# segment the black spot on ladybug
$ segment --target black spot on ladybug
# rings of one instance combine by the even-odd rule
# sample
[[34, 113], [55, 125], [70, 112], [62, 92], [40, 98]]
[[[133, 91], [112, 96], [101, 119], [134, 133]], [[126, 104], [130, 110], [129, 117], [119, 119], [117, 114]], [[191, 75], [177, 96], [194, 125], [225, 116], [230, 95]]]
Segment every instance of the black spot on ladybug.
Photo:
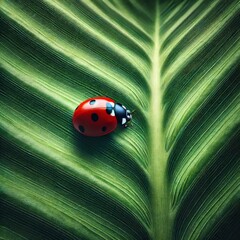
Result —
[[80, 124], [79, 129], [83, 134], [85, 130], [83, 126], [81, 125]]
[[97, 100], [92, 100], [88, 103], [90, 103], [90, 105], [94, 105], [96, 101]]
[[108, 102], [106, 104], [106, 112], [109, 114], [111, 114], [113, 108], [111, 104]]
[[91, 116], [93, 122], [94, 120], [94, 122], [98, 121], [98, 117], [99, 118], [97, 114], [95, 113], [94, 112]]
[[105, 127], [107, 126], [103, 126], [102, 129], [103, 132], [105, 132], [107, 128]]

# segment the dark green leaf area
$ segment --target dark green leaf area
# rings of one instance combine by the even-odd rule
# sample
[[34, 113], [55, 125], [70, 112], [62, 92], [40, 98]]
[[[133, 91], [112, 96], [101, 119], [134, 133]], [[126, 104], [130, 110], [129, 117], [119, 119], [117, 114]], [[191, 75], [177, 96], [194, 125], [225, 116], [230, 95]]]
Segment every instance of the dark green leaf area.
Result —
[[[74, 233], [72, 229], [67, 229], [61, 228], [61, 221], [59, 218], [59, 225], [53, 223], [50, 219], [48, 220], [43, 216], [42, 216], [36, 212], [31, 208], [14, 199], [12, 199], [7, 195], [2, 194], [0, 198], [1, 209], [2, 207], [1, 214], [0, 223], [3, 228], [11, 229], [11, 233], [13, 230], [15, 234], [14, 239], [19, 239], [16, 236], [20, 239], [24, 239], [24, 240], [28, 239], [43, 240], [41, 239], [52, 240], [58, 239], [61, 240], [67, 240], [65, 239], [74, 240], [79, 239]], [[6, 234], [4, 239], [12, 239], [12, 235]], [[80, 240], [88, 240], [82, 236], [81, 236]], [[3, 237], [3, 233], [0, 235]]]
[[[212, 157], [211, 162], [201, 169], [182, 200], [181, 205], [177, 209], [176, 218], [174, 222], [174, 239], [185, 239], [188, 234], [187, 238], [194, 239], [234, 239], [238, 235], [233, 235], [238, 232], [237, 227], [239, 220], [239, 209], [237, 209], [240, 200], [238, 188], [239, 186], [238, 177], [240, 169], [240, 153], [239, 149], [240, 145], [240, 125], [235, 128], [234, 134], [220, 150]], [[233, 233], [228, 231], [229, 226], [228, 219], [233, 225]], [[193, 231], [197, 227], [203, 229], [197, 233]], [[220, 233], [222, 234], [220, 238], [218, 238]], [[211, 204], [212, 208], [208, 209]]]
[[[49, 32], [67, 43], [80, 49], [91, 53], [92, 56], [100, 61], [104, 58], [110, 66], [119, 68], [120, 71], [121, 67], [126, 72], [129, 67], [130, 63], [118, 56], [118, 52], [112, 52], [109, 47], [82, 28], [80, 23], [77, 23], [68, 19], [66, 15], [52, 6], [41, 1], [37, 1], [30, 5], [23, 1], [16, 1], [15, 6], [19, 7], [28, 17], [39, 24], [43, 30], [46, 26]], [[73, 6], [77, 11], [75, 16], [77, 19], [84, 20], [94, 28], [99, 29], [110, 37], [112, 37], [115, 41], [119, 41], [118, 44], [128, 48], [132, 53], [132, 51], [145, 61], [145, 60], [150, 64], [149, 56], [139, 47], [124, 35], [119, 35], [119, 32], [108, 22], [106, 22], [104, 18], [100, 18], [100, 16], [90, 8], [88, 8], [86, 3], [77, 1], [77, 3], [71, 6], [67, 2], [55, 4], [58, 6], [63, 6], [71, 12]], [[145, 37], [140, 32], [141, 38]], [[149, 39], [144, 39], [144, 41], [151, 41]], [[118, 64], [120, 60], [122, 64]], [[138, 72], [138, 69], [134, 70]]]
[[[227, 57], [235, 54], [235, 50], [238, 44], [238, 40], [240, 36], [240, 31], [227, 30], [232, 29], [234, 25], [236, 26], [237, 17], [232, 22], [232, 27], [228, 27], [224, 30], [221, 33], [217, 38], [214, 44], [212, 42], [196, 55], [192, 61], [188, 64], [178, 73], [174, 77], [170, 84], [168, 85], [163, 98], [164, 100], [165, 113], [164, 120], [164, 126], [166, 127], [167, 124], [172, 115], [176, 111], [179, 104], [183, 99], [195, 89], [199, 87], [200, 88], [205, 81], [209, 86], [212, 82], [217, 80], [217, 76], [210, 82], [207, 77], [211, 78], [211, 72], [212, 68], [214, 68], [216, 64], [223, 64], [222, 61], [231, 66], [228, 74], [231, 74], [233, 70], [238, 66], [237, 59], [228, 60]], [[220, 75], [218, 82], [222, 80]], [[174, 51], [175, 53], [179, 51]], [[223, 58], [226, 56], [226, 59]]]
[[[59, 87], [71, 90], [74, 98], [76, 98], [76, 91], [80, 91], [82, 92], [81, 96], [86, 98], [90, 94], [90, 90], [84, 85], [88, 83], [89, 89], [92, 86], [97, 86], [100, 91], [104, 89], [105, 91], [109, 91], [109, 85], [104, 85], [98, 81], [98, 79], [85, 71], [84, 69], [78, 67], [68, 58], [59, 54], [59, 53], [54, 51], [52, 48], [48, 48], [25, 30], [17, 31], [14, 28], [15, 23], [14, 23], [6, 17], [6, 21], [0, 23], [6, 30], [6, 35], [3, 36], [4, 51], [8, 54], [15, 59], [19, 66], [24, 66], [32, 72], [32, 82], [36, 82], [36, 74], [40, 72], [42, 76], [46, 77], [46, 81], [44, 81], [44, 77], [42, 82], [47, 82], [47, 77], [51, 79], [51, 85], [57, 84]], [[4, 38], [8, 36], [15, 41], [9, 41], [8, 38]], [[14, 49], [14, 56], [13, 53], [10, 54], [11, 49]], [[80, 82], [81, 79], [81, 84], [75, 84]]]
[[[164, 20], [165, 20], [162, 25], [160, 30], [163, 34], [164, 33], [170, 29], [174, 23], [178, 22], [178, 21], [188, 10], [189, 9], [193, 6], [195, 2], [191, 1], [186, 1], [181, 3], [176, 1], [172, 1], [171, 4], [166, 4], [166, 5], [162, 11], [163, 11], [162, 14]], [[197, 10], [192, 13], [186, 20], [185, 18], [184, 24], [188, 25], [190, 23], [189, 22], [193, 21], [193, 16], [198, 16], [200, 12], [201, 14], [201, 8], [197, 8]], [[166, 20], [169, 16], [176, 8], [180, 8], [179, 9], [169, 20]], [[161, 46], [162, 50], [163, 49], [167, 46], [167, 41], [164, 41]], [[201, 4], [206, 6], [208, 5], [207, 0], [206, 0], [201, 3]], [[179, 28], [177, 28], [174, 32], [176, 31], [177, 33], [179, 30]], [[169, 38], [167, 39], [171, 41], [171, 38]], [[204, 8], [202, 9], [203, 11], [204, 9]], [[171, 36], [173, 33], [170, 35]]]
[[[193, 10], [189, 16], [185, 19], [181, 23], [164, 41], [161, 46], [162, 50], [166, 49], [174, 40], [178, 38], [184, 30], [191, 27], [190, 31], [178, 44], [179, 48], [177, 49], [182, 49], [190, 44], [205, 31], [210, 27], [213, 22], [219, 17], [219, 14], [223, 13], [229, 5], [229, 2], [225, 1], [219, 1], [218, 5], [212, 2], [205, 0], [200, 5], [195, 2], [191, 1], [186, 1], [179, 11], [174, 15], [172, 19], [164, 23], [161, 30], [166, 31], [172, 27], [173, 22], [177, 22], [179, 19], [187, 14], [187, 10], [192, 7]], [[205, 13], [208, 8], [212, 8], [206, 15], [202, 18]], [[203, 19], [196, 24], [194, 24], [197, 19], [201, 18]], [[168, 61], [163, 64], [166, 65], [171, 61], [166, 60]], [[179, 54], [175, 50], [174, 53]], [[213, 9], [211, 5], [214, 5]], [[197, 7], [193, 7], [197, 5]], [[236, 29], [236, 25], [234, 28]], [[164, 66], [163, 72], [165, 68]]]
[[238, 239], [240, 235], [239, 221], [240, 217], [240, 198], [238, 198], [227, 210], [225, 214], [220, 220], [219, 218], [219, 222], [215, 224], [210, 232], [206, 235], [206, 239], [209, 240], [223, 239], [226, 240], [238, 240]]
[[[52, 48], [47, 46], [45, 42], [40, 41], [27, 30], [23, 28], [7, 16], [4, 14], [1, 20], [1, 25], [6, 31], [4, 32], [3, 39], [4, 50], [5, 54], [10, 56], [15, 59], [16, 63], [19, 62], [18, 66], [28, 66], [28, 68], [32, 73], [34, 79], [34, 75], [40, 72], [43, 77], [51, 79], [51, 85], [55, 84], [64, 89], [68, 88], [68, 91], [72, 92], [74, 98], [77, 98], [77, 91], [84, 93], [81, 95], [82, 99], [94, 95], [105, 95], [107, 94], [115, 99], [121, 98], [122, 95], [117, 87], [110, 82], [106, 81], [102, 81], [97, 77], [90, 73], [83, 67], [78, 64], [66, 55], [60, 53]], [[108, 68], [118, 69], [125, 78], [129, 79], [129, 83], [133, 82], [137, 85], [144, 85], [144, 89], [139, 89], [145, 96], [149, 96], [149, 87], [144, 77], [134, 66], [129, 70], [129, 65], [124, 58], [121, 64], [118, 61], [122, 59], [113, 52], [111, 57], [110, 57], [109, 64], [118, 64]], [[93, 58], [96, 59], [101, 55], [97, 49], [98, 55]], [[99, 89], [94, 94], [92, 88]], [[124, 69], [120, 70], [125, 64], [127, 69], [124, 67]], [[108, 53], [104, 50], [104, 56]], [[59, 31], [61, 34], [62, 29], [60, 27]], [[98, 46], [94, 43], [92, 43], [93, 46]], [[84, 34], [84, 38], [89, 35]], [[85, 41], [89, 43], [89, 38]], [[93, 57], [93, 53], [91, 51], [91, 57]], [[102, 63], [102, 58], [98, 60]], [[14, 54], [13, 56], [12, 49], [14, 49]], [[86, 47], [85, 51], [89, 51]], [[142, 101], [137, 104], [142, 103], [144, 102]], [[9, 36], [11, 40], [9, 41]]]
[[[150, 42], [151, 44], [152, 40], [151, 37], [144, 32], [137, 29], [136, 28], [130, 21], [122, 16], [121, 12], [112, 11], [114, 10], [110, 7], [110, 4], [104, 4], [104, 3], [100, 1], [96, 1], [95, 4], [108, 16], [115, 22], [125, 26], [129, 31], [130, 32], [137, 37], [142, 38], [144, 42]], [[119, 0], [125, 9], [126, 10], [132, 13], [134, 16], [141, 24], [148, 33], [151, 34], [153, 30], [152, 28], [154, 21], [151, 17], [154, 15], [153, 8], [152, 9], [149, 7], [155, 5], [154, 1], [148, 1], [148, 5], [143, 1], [140, 3], [142, 6], [145, 5], [145, 10], [147, 10], [146, 12], [144, 11], [134, 11], [135, 6], [133, 2], [129, 1], [123, 1]], [[99, 28], [103, 26], [97, 22], [95, 23], [99, 25]], [[82, 9], [82, 6], [80, 4], [79, 9], [83, 10]], [[92, 12], [90, 12], [90, 14], [95, 14]], [[150, 11], [152, 15], [149, 14]], [[90, 15], [89, 18], [91, 17]]]
[[[240, 14], [238, 13], [233, 16], [229, 22], [222, 27], [221, 31], [218, 31], [208, 43], [201, 49], [197, 55], [194, 60], [195, 64], [193, 65], [185, 66], [183, 74], [187, 75], [192, 72], [201, 73], [207, 72], [207, 70], [223, 57], [223, 53], [225, 53], [233, 48], [240, 36], [240, 31], [238, 27], [237, 28], [240, 17]], [[162, 67], [162, 74], [164, 74], [175, 60], [180, 57], [183, 52], [199, 37], [200, 37], [211, 27], [210, 23], [214, 20], [208, 17], [211, 16], [217, 16], [210, 13], [205, 17], [206, 18], [198, 23], [174, 48], [167, 57]], [[222, 10], [220, 9], [213, 9], [213, 13], [216, 10]], [[173, 37], [173, 40], [177, 38], [177, 35]], [[203, 31], [199, 31], [200, 28]], [[169, 44], [168, 40], [166, 44]], [[179, 27], [179, 32], [181, 29]], [[185, 21], [184, 24], [185, 27]]]
[[[43, 96], [38, 90], [30, 87], [30, 86], [23, 83], [19, 83], [17, 78], [2, 70], [1, 78], [2, 82], [1, 95], [2, 101], [6, 101], [10, 96], [12, 101], [8, 105], [8, 107], [5, 107], [8, 114], [11, 117], [15, 120], [13, 112], [17, 111], [21, 113], [21, 114], [25, 116], [25, 119], [30, 119], [24, 124], [30, 124], [37, 121], [39, 126], [50, 129], [49, 133], [51, 132], [59, 137], [65, 138], [69, 138], [68, 134], [69, 134], [73, 131], [66, 131], [66, 127], [67, 125], [71, 126], [72, 111], [69, 111], [60, 104], [58, 104], [51, 99], [47, 96]], [[32, 128], [32, 134], [34, 131]]]
[[[12, 143], [11, 138], [7, 133], [1, 132], [5, 137], [1, 139], [1, 148], [4, 159], [1, 166], [1, 171], [6, 178], [10, 179], [14, 179], [14, 175], [18, 178], [14, 188], [20, 189], [24, 186], [28, 189], [35, 188], [35, 192], [24, 192], [21, 194], [26, 194], [26, 201], [22, 201], [17, 199], [12, 202], [16, 202], [13, 208], [21, 207], [27, 211], [24, 215], [23, 211], [18, 213], [18, 209], [12, 210], [17, 212], [10, 217], [16, 222], [16, 226], [20, 224], [16, 229], [21, 228], [23, 232], [22, 235], [27, 237], [29, 229], [22, 226], [23, 222], [17, 223], [19, 215], [21, 213], [24, 219], [32, 218], [37, 220], [31, 222], [34, 226], [34, 233], [42, 231], [43, 237], [45, 233], [38, 226], [38, 221], [46, 227], [50, 226], [53, 230], [48, 230], [54, 235], [55, 229], [62, 229], [58, 234], [62, 232], [67, 235], [68, 231], [73, 235], [71, 239], [91, 239], [91, 230], [85, 232], [85, 226], [79, 222], [79, 217], [83, 214], [82, 209], [90, 213], [93, 212], [96, 216], [100, 216], [111, 221], [111, 224], [115, 225], [125, 230], [134, 239], [149, 239], [149, 234], [132, 212], [128, 211], [120, 202], [116, 202], [109, 194], [97, 186], [89, 184], [80, 176], [53, 162], [45, 160], [41, 153], [38, 154], [22, 144], [21, 147], [16, 145], [16, 141]], [[68, 213], [66, 218], [76, 222], [72, 227], [66, 222], [64, 223], [56, 215], [64, 215], [64, 208]], [[52, 199], [56, 205], [51, 217], [51, 208], [48, 204], [47, 199]], [[71, 219], [71, 212], [76, 213], [76, 220]], [[75, 224], [79, 225], [80, 230], [75, 232], [74, 227]], [[57, 207], [62, 204], [63, 212]], [[39, 202], [39, 208], [33, 206]], [[46, 198], [46, 203], [44, 198], [40, 198], [41, 195]], [[49, 211], [49, 214], [46, 214], [45, 210]], [[43, 239], [41, 233], [39, 239]], [[7, 197], [3, 197], [4, 202]], [[139, 229], [136, 233], [134, 229]], [[5, 220], [6, 215], [2, 216]], [[39, 199], [35, 198], [39, 195]], [[12, 151], [9, 153], [9, 148]], [[128, 224], [131, 220], [131, 225]], [[81, 234], [82, 230], [84, 234]]]
[[[218, 126], [224, 125], [224, 123], [228, 117], [233, 115], [236, 119], [238, 113], [236, 109], [238, 105], [238, 97], [240, 89], [240, 84], [239, 79], [240, 75], [239, 70], [239, 65], [236, 65], [227, 76], [225, 74], [225, 78], [211, 94], [202, 104], [196, 113], [185, 123], [185, 127], [184, 131], [180, 132], [177, 137], [174, 145], [169, 157], [168, 168], [168, 176], [169, 182], [172, 182], [178, 168], [182, 164], [186, 157], [192, 153], [204, 143], [204, 138], [207, 136], [206, 133], [210, 134], [210, 133], [215, 131]], [[225, 141], [224, 134], [225, 136], [225, 130], [222, 134], [222, 143], [217, 146], [219, 147], [223, 146]], [[237, 125], [236, 120], [229, 125], [233, 128]], [[209, 149], [209, 152], [215, 153], [214, 150]], [[190, 145], [192, 146], [192, 150], [189, 152]], [[234, 134], [234, 129], [230, 131]]]
[[[142, 166], [138, 163], [142, 160], [139, 158], [139, 162], [132, 156], [131, 156], [125, 151], [119, 147], [113, 145], [114, 140], [113, 136], [115, 133], [104, 136], [100, 138], [94, 138], [86, 137], [81, 135], [75, 131], [73, 137], [73, 141], [76, 147], [75, 152], [80, 156], [84, 156], [92, 162], [88, 163], [90, 166], [99, 165], [108, 166], [118, 171], [128, 178], [131, 177], [132, 181], [136, 183], [142, 190], [145, 196], [149, 196], [150, 192], [150, 186], [149, 179], [147, 175], [143, 170]], [[116, 130], [117, 134], [121, 135], [123, 130], [120, 128]], [[122, 156], [120, 159], [116, 159], [113, 157], [117, 154]], [[106, 153], [109, 154], [107, 158], [105, 157]]]

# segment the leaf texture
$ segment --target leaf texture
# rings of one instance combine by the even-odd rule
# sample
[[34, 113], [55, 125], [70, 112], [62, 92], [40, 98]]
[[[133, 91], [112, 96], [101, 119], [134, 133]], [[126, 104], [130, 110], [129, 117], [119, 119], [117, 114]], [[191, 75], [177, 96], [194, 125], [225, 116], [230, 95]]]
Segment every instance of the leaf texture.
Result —
[[[73, 1], [44, 0], [31, 2], [12, 0], [1, 2], [1, 102], [1, 176], [1, 239], [79, 239], [88, 240], [111, 239], [120, 240], [221, 239], [234, 239], [239, 234], [240, 170], [240, 126], [239, 37], [239, 1], [206, 0], [174, 2], [133, 0]], [[136, 111], [133, 127], [123, 130], [119, 128], [112, 134], [98, 138], [81, 137], [73, 128], [71, 119], [74, 110], [79, 103], [89, 97], [102, 95], [110, 97]]]

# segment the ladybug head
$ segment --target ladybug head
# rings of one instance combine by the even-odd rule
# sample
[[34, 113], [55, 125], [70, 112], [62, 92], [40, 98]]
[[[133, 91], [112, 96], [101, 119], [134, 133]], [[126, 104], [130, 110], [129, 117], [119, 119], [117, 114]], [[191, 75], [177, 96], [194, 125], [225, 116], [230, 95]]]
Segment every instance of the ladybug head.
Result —
[[131, 111], [126, 109], [126, 107], [121, 104], [117, 103], [116, 103], [114, 107], [115, 113], [115, 115], [119, 124], [121, 124], [121, 125], [126, 127], [128, 122], [132, 119], [132, 115]]

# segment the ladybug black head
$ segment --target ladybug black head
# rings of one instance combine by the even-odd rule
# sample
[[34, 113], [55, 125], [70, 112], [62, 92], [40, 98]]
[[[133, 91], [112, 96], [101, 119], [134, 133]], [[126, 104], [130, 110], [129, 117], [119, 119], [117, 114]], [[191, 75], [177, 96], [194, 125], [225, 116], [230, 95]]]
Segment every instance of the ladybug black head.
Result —
[[132, 119], [132, 115], [130, 111], [131, 110], [127, 110], [126, 107], [121, 104], [117, 103], [116, 103], [114, 107], [115, 115], [117, 119], [118, 123], [124, 126], [126, 126], [126, 123], [130, 121]]

